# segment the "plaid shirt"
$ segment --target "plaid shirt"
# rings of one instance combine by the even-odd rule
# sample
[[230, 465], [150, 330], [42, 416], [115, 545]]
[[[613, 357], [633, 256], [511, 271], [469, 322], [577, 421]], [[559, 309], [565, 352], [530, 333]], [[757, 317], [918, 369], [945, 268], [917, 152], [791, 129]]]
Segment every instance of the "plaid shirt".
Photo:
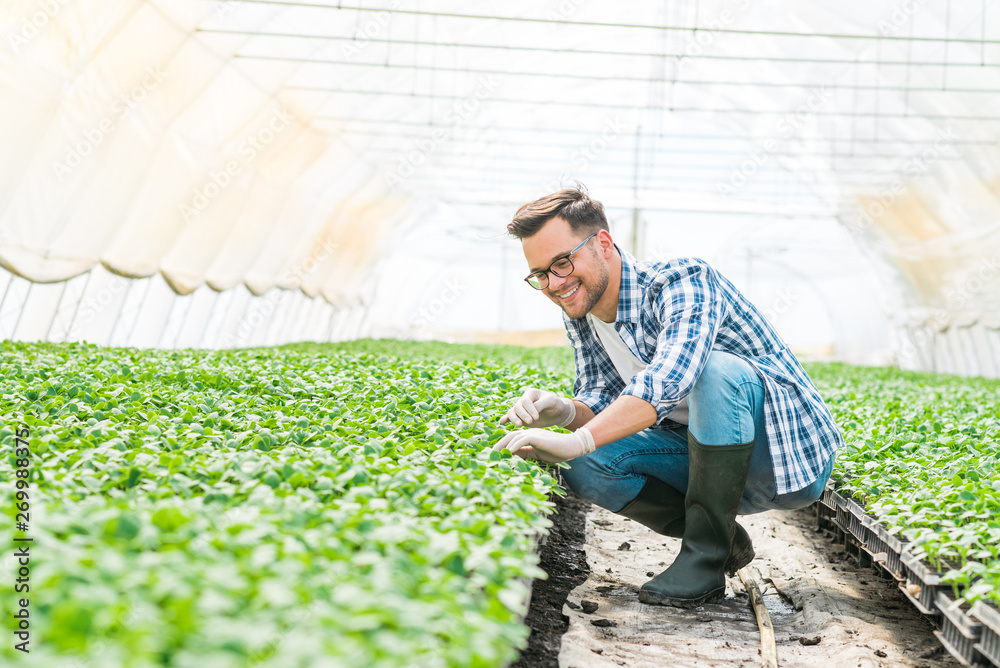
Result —
[[615, 327], [632, 353], [648, 366], [628, 381], [622, 379], [587, 319], [571, 319], [563, 315], [567, 334], [574, 348], [577, 375], [574, 386], [574, 398], [599, 413], [623, 393], [639, 397], [655, 407], [659, 416], [654, 428], [668, 428], [678, 425], [666, 417], [693, 388], [713, 349], [732, 353], [747, 361], [762, 379], [765, 392], [766, 427], [778, 494], [800, 490], [816, 480], [830, 458], [843, 443], [842, 435], [811, 380], [789, 348], [763, 316], [727, 279], [699, 258], [682, 258], [663, 263], [643, 263], [618, 248], [622, 261], [621, 285]]

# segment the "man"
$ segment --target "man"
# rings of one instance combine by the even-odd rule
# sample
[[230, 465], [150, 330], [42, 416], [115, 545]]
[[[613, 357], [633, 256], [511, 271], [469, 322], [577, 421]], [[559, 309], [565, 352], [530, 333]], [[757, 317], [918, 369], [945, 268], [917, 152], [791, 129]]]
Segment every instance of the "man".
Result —
[[[577, 376], [572, 400], [530, 387], [500, 421], [530, 428], [508, 432], [494, 448], [547, 462], [569, 462], [563, 472], [566, 483], [577, 495], [666, 535], [683, 538], [679, 555], [671, 566], [641, 587], [638, 598], [645, 603], [690, 607], [725, 597], [725, 574], [733, 574], [754, 558], [753, 543], [735, 515], [804, 507], [820, 497], [843, 439], [821, 397], [796, 358], [764, 317], [731, 283], [701, 259], [683, 258], [661, 263], [640, 262], [613, 243], [602, 205], [579, 190], [568, 188], [520, 207], [507, 231], [520, 240], [531, 273], [525, 280], [562, 308], [565, 326], [574, 350]], [[552, 426], [566, 427], [570, 434], [543, 429]]]

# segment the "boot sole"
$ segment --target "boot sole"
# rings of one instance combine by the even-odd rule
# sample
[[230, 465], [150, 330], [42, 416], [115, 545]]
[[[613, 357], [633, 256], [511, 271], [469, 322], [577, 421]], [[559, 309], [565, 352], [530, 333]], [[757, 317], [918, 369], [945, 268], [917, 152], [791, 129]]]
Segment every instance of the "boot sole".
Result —
[[724, 599], [726, 587], [724, 586], [708, 593], [701, 597], [693, 599], [678, 599], [669, 597], [652, 591], [641, 589], [637, 592], [639, 601], [645, 604], [669, 606], [683, 608], [693, 608], [708, 603], [718, 602]]

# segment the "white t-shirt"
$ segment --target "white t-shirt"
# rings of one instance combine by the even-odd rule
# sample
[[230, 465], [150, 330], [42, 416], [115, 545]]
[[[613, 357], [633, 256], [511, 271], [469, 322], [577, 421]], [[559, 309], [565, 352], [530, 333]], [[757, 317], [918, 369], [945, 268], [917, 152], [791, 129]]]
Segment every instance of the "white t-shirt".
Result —
[[[622, 379], [627, 383], [639, 372], [646, 368], [646, 364], [636, 357], [625, 343], [615, 328], [614, 323], [608, 323], [589, 313], [586, 316], [589, 323], [593, 328], [604, 348]], [[687, 400], [685, 397], [668, 416], [672, 421], [688, 425], [688, 407]]]

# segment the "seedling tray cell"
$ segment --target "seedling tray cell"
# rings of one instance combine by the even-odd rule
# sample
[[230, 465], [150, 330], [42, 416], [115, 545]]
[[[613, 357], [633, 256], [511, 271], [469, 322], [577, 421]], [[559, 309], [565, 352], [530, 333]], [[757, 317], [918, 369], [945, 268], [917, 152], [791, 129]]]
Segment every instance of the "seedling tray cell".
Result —
[[942, 627], [940, 631], [934, 631], [935, 635], [945, 648], [963, 665], [977, 667], [989, 665], [976, 646], [981, 637], [983, 625], [968, 615], [968, 605], [956, 606], [954, 600], [943, 592], [938, 592], [935, 605], [942, 615], [941, 623]]
[[933, 571], [919, 558], [911, 553], [904, 553], [901, 558], [907, 573], [907, 579], [905, 584], [900, 584], [901, 589], [921, 613], [928, 615], [940, 615], [936, 602], [937, 594], [946, 590], [950, 590], [950, 586], [942, 583], [941, 578], [942, 573]]
[[981, 637], [975, 648], [989, 661], [995, 666], [1000, 666], [1000, 612], [994, 607], [980, 600], [973, 605], [971, 615], [974, 619], [982, 623]]

